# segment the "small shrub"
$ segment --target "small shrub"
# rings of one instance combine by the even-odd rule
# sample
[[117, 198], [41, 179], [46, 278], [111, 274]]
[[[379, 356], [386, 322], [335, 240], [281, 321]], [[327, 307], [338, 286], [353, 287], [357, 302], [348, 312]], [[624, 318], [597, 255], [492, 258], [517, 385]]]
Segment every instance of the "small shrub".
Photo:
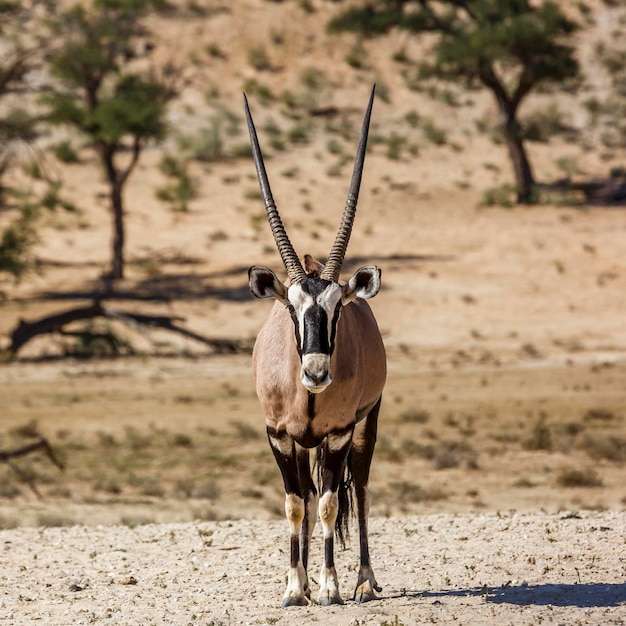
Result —
[[614, 412], [608, 409], [601, 407], [588, 409], [583, 416], [583, 421], [588, 422], [602, 422], [606, 423], [614, 421], [618, 418], [617, 417]]
[[210, 57], [217, 59], [223, 59], [227, 58], [218, 43], [212, 42], [205, 46], [205, 50]]
[[431, 418], [429, 411], [411, 408], [403, 412], [400, 416], [400, 421], [406, 423], [424, 424], [428, 422]]
[[431, 120], [427, 120], [422, 123], [422, 128], [427, 139], [432, 143], [439, 146], [443, 145], [447, 142], [445, 131], [439, 128]]
[[557, 484], [562, 487], [569, 488], [581, 487], [592, 488], [601, 487], [603, 483], [597, 472], [593, 469], [589, 468], [583, 470], [575, 468], [568, 468], [562, 470], [557, 477]]
[[579, 446], [591, 457], [595, 459], [605, 459], [617, 463], [621, 463], [626, 461], [626, 440], [614, 435], [586, 435]]
[[542, 417], [537, 420], [533, 426], [533, 429], [530, 437], [523, 442], [522, 447], [526, 450], [535, 451], [540, 450], [544, 450], [548, 451], [552, 450], [552, 438], [550, 429], [546, 423], [545, 418]]
[[311, 133], [313, 129], [310, 121], [303, 121], [296, 124], [289, 129], [287, 133], [287, 138], [290, 143], [297, 144], [305, 144], [309, 142]]
[[269, 56], [265, 47], [261, 45], [251, 48], [248, 52], [248, 61], [251, 66], [258, 71], [267, 71], [272, 69], [272, 65]]
[[512, 185], [506, 184], [501, 186], [488, 189], [484, 192], [480, 205], [486, 207], [494, 207], [511, 208], [515, 206], [515, 190]]
[[388, 159], [395, 160], [399, 160], [402, 155], [402, 151], [405, 145], [406, 141], [406, 137], [398, 134], [394, 132], [392, 132], [387, 139], [387, 146], [386, 155]]
[[208, 479], [199, 484], [194, 485], [190, 495], [195, 498], [214, 500], [218, 498], [221, 492], [219, 485], [213, 480]]
[[405, 121], [413, 128], [417, 128], [421, 120], [420, 115], [414, 110], [408, 112], [405, 116]]
[[272, 101], [274, 97], [269, 87], [261, 84], [255, 78], [251, 78], [246, 80], [243, 86], [243, 91], [250, 96], [254, 96], [255, 100], [264, 105]]
[[182, 447], [189, 448], [193, 447], [193, 443], [192, 438], [188, 435], [184, 433], [177, 433], [172, 436], [171, 442], [173, 446], [178, 447]]
[[384, 437], [379, 437], [376, 446], [376, 458], [395, 463], [401, 463], [403, 460], [403, 453], [395, 446], [393, 444], [389, 438], [382, 436]]
[[94, 489], [105, 493], [113, 495], [117, 495], [121, 494], [122, 490], [121, 486], [115, 478], [111, 477], [102, 477], [98, 479], [94, 485]]
[[[11, 480], [3, 480], [0, 484], [0, 498], [7, 499], [13, 499], [17, 497], [21, 492], [18, 486]], [[2, 528], [1, 523], [0, 519], [0, 528]]]
[[134, 451], [139, 451], [151, 447], [153, 442], [151, 435], [142, 433], [136, 428], [132, 426], [125, 426], [126, 444]]
[[459, 467], [464, 461], [468, 469], [477, 469], [477, 454], [470, 445], [465, 442], [459, 441], [443, 441], [436, 450], [433, 458], [436, 470], [449, 469]]
[[563, 114], [555, 104], [551, 104], [544, 110], [535, 112], [528, 117], [524, 125], [523, 131], [523, 135], [526, 140], [543, 143], [547, 143], [551, 137], [569, 129], [562, 123]]
[[362, 69], [366, 68], [368, 56], [362, 41], [358, 39], [346, 55], [345, 60], [350, 67], [354, 69]]
[[98, 440], [99, 444], [104, 447], [109, 448], [117, 447], [118, 443], [114, 436], [115, 435], [101, 431], [97, 431]]
[[74, 149], [69, 141], [62, 141], [55, 146], [53, 150], [55, 155], [58, 160], [64, 163], [70, 164], [71, 163], [78, 163], [79, 161], [78, 154]]
[[396, 496], [401, 502], [398, 504], [417, 503], [428, 501], [436, 501], [448, 498], [448, 494], [439, 487], [432, 487], [425, 488], [417, 484], [404, 481], [393, 482], [389, 485], [394, 490]]
[[159, 168], [168, 179], [167, 184], [157, 189], [154, 193], [158, 199], [169, 204], [171, 209], [176, 212], [184, 212], [188, 211], [189, 202], [197, 197], [197, 184], [189, 174], [186, 163], [172, 156], [165, 154], [161, 160]]
[[423, 444], [412, 439], [405, 439], [402, 443], [402, 453], [406, 456], [410, 456], [430, 460], [434, 459], [436, 453], [435, 448], [432, 444]]
[[213, 120], [210, 127], [201, 129], [192, 137], [186, 138], [181, 141], [181, 147], [189, 151], [191, 158], [203, 162], [212, 162], [224, 158], [224, 143], [221, 125], [217, 120]]
[[259, 439], [260, 433], [257, 429], [243, 422], [239, 421], [234, 421], [232, 425], [235, 431], [235, 436], [239, 439], [244, 441], [249, 440], [254, 440]]
[[164, 490], [158, 478], [152, 477], [145, 477], [139, 481], [139, 491], [141, 495], [160, 498], [164, 496]]
[[37, 420], [32, 419], [27, 422], [23, 424], [17, 426], [11, 429], [10, 432], [13, 435], [20, 438], [37, 438], [41, 436]]
[[323, 71], [314, 67], [309, 67], [302, 71], [299, 78], [302, 85], [306, 88], [312, 91], [318, 91], [327, 85], [328, 81]]
[[327, 150], [332, 154], [339, 155], [343, 152], [342, 144], [338, 140], [334, 139], [330, 139], [326, 145]]

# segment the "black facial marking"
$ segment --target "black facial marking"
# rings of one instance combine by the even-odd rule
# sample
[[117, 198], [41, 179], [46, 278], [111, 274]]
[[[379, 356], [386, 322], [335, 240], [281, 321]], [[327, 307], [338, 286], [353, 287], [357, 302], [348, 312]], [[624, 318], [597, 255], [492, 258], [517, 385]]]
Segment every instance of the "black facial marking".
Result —
[[331, 325], [331, 329], [330, 346], [329, 345], [330, 350], [329, 354], [333, 355], [338, 322], [341, 311], [341, 300], [337, 305], [334, 312], [333, 320]]
[[302, 354], [308, 354], [313, 353], [330, 354], [330, 346], [328, 334], [328, 320], [326, 312], [319, 304], [314, 304], [305, 311], [304, 318], [304, 334], [302, 346]]
[[289, 303], [287, 304], [287, 308], [290, 314], [294, 327], [296, 343], [296, 346], [300, 357], [302, 357], [302, 351], [301, 347], [302, 343], [301, 341], [299, 325], [297, 315], [293, 306]]
[[332, 282], [324, 279], [316, 278], [308, 278], [300, 282], [303, 292], [311, 295], [315, 300]]
[[304, 313], [304, 336], [300, 337], [298, 321], [293, 307], [289, 306], [296, 332], [296, 339], [300, 355], [311, 353], [332, 354], [336, 332], [336, 325], [342, 303], [338, 304], [333, 316], [333, 321], [330, 338], [328, 334], [328, 314], [324, 308], [316, 303], [316, 299], [331, 285], [331, 281], [311, 276], [301, 281], [300, 285], [303, 292], [311, 296], [314, 302]]

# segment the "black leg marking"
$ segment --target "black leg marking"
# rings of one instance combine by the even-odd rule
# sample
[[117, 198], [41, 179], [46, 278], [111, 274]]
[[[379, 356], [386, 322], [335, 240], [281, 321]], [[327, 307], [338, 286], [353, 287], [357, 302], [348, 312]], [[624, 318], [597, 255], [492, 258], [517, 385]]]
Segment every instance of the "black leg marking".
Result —
[[308, 565], [309, 549], [310, 539], [315, 525], [317, 513], [317, 491], [311, 475], [311, 471], [309, 454], [309, 450], [296, 444], [296, 456], [298, 472], [304, 500], [304, 517], [302, 526], [300, 543], [302, 562], [306, 571]]

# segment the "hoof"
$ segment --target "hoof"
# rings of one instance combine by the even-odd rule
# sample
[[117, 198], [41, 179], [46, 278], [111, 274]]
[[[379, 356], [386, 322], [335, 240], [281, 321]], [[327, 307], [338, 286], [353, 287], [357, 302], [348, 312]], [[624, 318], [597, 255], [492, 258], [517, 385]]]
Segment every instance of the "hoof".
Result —
[[329, 606], [334, 604], [341, 605], [345, 604], [339, 594], [335, 592], [325, 591], [327, 592], [320, 592], [318, 599], [318, 604], [322, 606]]
[[356, 588], [354, 595], [354, 601], [358, 603], [362, 603], [377, 599], [376, 591], [380, 592], [382, 590], [379, 586], [372, 587], [369, 581], [365, 581]]
[[304, 595], [294, 595], [292, 596], [284, 596], [282, 603], [282, 608], [294, 606], [308, 606], [309, 603], [307, 599]]

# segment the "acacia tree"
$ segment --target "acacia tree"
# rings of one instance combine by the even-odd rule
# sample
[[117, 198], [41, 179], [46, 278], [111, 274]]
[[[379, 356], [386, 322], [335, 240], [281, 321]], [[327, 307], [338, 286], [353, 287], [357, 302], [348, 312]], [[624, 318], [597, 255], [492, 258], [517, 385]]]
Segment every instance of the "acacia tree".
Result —
[[368, 36], [382, 35], [397, 27], [416, 36], [427, 31], [438, 35], [434, 48], [434, 60], [421, 66], [424, 74], [454, 81], [463, 80], [469, 85], [480, 84], [491, 91], [496, 100], [502, 129], [514, 169], [518, 203], [532, 203], [535, 197], [535, 181], [524, 143], [518, 116], [520, 105], [532, 90], [542, 83], [558, 83], [578, 76], [578, 66], [573, 49], [566, 40], [576, 30], [576, 24], [567, 18], [555, 3], [548, 1], [540, 3], [523, 0], [371, 0], [364, 5], [355, 6], [342, 12], [328, 24], [329, 32], [353, 31]]
[[34, 6], [7, 0], [0, 2], [0, 99], [2, 106], [0, 117], [0, 213], [10, 212], [12, 217], [6, 221], [5, 226], [0, 234], [0, 274], [5, 273], [17, 278], [29, 267], [29, 250], [35, 240], [35, 222], [36, 211], [33, 204], [15, 202], [17, 190], [5, 180], [19, 161], [16, 155], [16, 147], [35, 138], [36, 119], [27, 113], [25, 107], [17, 107], [16, 99], [21, 98], [30, 91], [28, 77], [40, 64], [40, 48], [25, 36]]
[[124, 275], [125, 213], [124, 188], [140, 157], [142, 151], [150, 141], [162, 140], [166, 133], [165, 108], [175, 94], [172, 84], [138, 62], [138, 50], [143, 46], [143, 55], [148, 55], [151, 47], [144, 42], [148, 33], [143, 21], [148, 12], [162, 4], [156, 0], [94, 0], [89, 3], [78, 4], [52, 18], [49, 25], [51, 33], [60, 43], [49, 59], [51, 73], [57, 82], [44, 100], [49, 110], [49, 120], [55, 123], [70, 125], [86, 136], [99, 157], [109, 188], [109, 197], [113, 223], [112, 252], [109, 279], [121, 279]]

